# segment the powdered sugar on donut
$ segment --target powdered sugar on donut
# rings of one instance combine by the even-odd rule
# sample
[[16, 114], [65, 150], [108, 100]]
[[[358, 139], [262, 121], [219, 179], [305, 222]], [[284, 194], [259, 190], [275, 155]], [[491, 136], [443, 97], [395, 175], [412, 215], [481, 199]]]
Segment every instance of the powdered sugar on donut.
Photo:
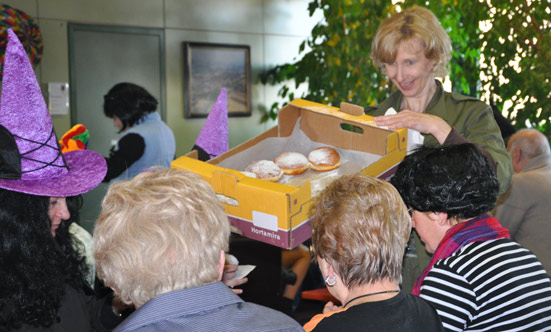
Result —
[[340, 159], [340, 157], [333, 148], [327, 147], [321, 147], [309, 152], [308, 159], [312, 164], [317, 165], [332, 165], [337, 163]]
[[308, 159], [303, 155], [299, 153], [295, 152], [284, 152], [276, 157], [274, 161], [275, 161], [276, 165], [282, 168], [300, 168], [306, 166], [308, 163]]
[[283, 173], [281, 169], [272, 161], [266, 160], [262, 160], [258, 161], [254, 161], [244, 170], [247, 172], [251, 172], [257, 175], [261, 179], [276, 179], [272, 181], [277, 181], [281, 177]]

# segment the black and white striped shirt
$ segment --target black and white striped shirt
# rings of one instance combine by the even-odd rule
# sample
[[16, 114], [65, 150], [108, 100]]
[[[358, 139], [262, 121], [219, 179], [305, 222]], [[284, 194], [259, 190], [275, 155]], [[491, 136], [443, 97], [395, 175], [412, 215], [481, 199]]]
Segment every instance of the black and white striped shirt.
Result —
[[437, 262], [422, 283], [420, 296], [430, 302], [437, 310], [447, 331], [551, 331], [551, 285], [550, 280], [538, 259], [528, 250], [508, 238], [488, 241], [470, 243], [449, 257]]

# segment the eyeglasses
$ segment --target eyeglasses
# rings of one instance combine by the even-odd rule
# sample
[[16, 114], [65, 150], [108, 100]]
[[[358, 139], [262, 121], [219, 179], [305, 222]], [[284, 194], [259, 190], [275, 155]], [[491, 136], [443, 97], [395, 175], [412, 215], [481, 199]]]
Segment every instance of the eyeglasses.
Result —
[[414, 209], [410, 207], [409, 209], [408, 207], [408, 214], [411, 216], [409, 217], [413, 217], [414, 211], [415, 211]]

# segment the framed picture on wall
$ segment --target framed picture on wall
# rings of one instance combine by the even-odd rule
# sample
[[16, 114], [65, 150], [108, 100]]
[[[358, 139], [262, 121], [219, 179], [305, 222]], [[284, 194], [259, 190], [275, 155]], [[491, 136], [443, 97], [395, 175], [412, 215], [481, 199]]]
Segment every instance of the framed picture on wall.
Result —
[[227, 88], [228, 116], [251, 116], [251, 88], [250, 49], [249, 45], [238, 45], [192, 42], [183, 42], [184, 62], [184, 82], [185, 118], [196, 118], [207, 117], [222, 88]]

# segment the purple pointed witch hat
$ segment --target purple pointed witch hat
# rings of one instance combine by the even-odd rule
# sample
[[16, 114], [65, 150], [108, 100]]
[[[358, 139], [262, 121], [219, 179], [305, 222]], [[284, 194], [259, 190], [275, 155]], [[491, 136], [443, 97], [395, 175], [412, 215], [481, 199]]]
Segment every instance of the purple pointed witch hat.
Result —
[[208, 116], [205, 123], [202, 128], [194, 146], [203, 149], [208, 155], [209, 159], [217, 156], [229, 150], [228, 133], [228, 116], [227, 95], [226, 90], [224, 87], [221, 91]]
[[96, 152], [83, 150], [69, 152], [62, 154], [57, 142], [51, 119], [33, 70], [26, 53], [15, 33], [10, 29], [8, 33], [8, 43], [5, 56], [0, 109], [0, 188], [34, 195], [60, 197], [72, 196], [84, 193], [96, 187], [103, 179], [107, 170], [105, 159]]

